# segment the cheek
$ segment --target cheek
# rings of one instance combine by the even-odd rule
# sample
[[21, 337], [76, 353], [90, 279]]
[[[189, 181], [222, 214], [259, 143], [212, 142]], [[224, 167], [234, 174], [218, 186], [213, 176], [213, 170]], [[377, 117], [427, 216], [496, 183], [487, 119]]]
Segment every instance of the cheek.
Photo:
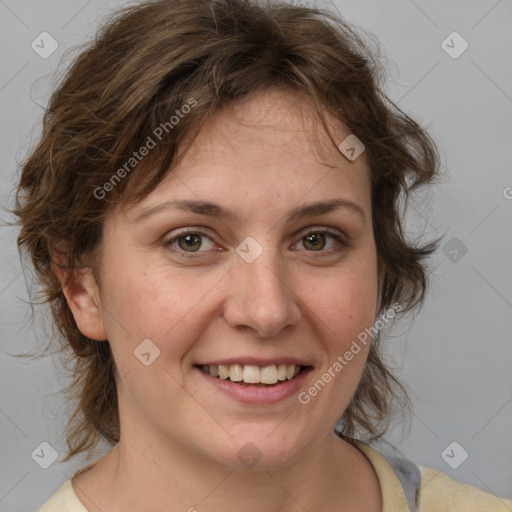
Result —
[[334, 425], [349, 404], [357, 388], [364, 370], [371, 342], [371, 333], [370, 328], [374, 325], [378, 290], [376, 272], [371, 266], [354, 265], [315, 286], [310, 303], [313, 315], [319, 319], [316, 323], [325, 353], [321, 368], [315, 381], [299, 398], [302, 404], [309, 404], [311, 415], [318, 414], [328, 417], [327, 422]]
[[105, 327], [119, 363], [124, 360], [128, 363], [135, 348], [145, 339], [149, 339], [164, 353], [172, 352], [174, 358], [183, 356], [187, 349], [191, 339], [203, 328], [208, 319], [205, 309], [213, 289], [223, 274], [211, 273], [200, 276], [178, 270], [171, 273], [164, 266], [150, 269], [142, 265], [129, 265], [125, 263], [111, 267], [111, 272], [103, 278], [104, 295], [102, 299]]
[[378, 294], [377, 271], [374, 265], [353, 264], [345, 267], [321, 279], [316, 279], [309, 277], [304, 277], [301, 287], [308, 298], [306, 302], [308, 306], [324, 326], [330, 337], [339, 340], [346, 341], [355, 337], [368, 326], [373, 325], [375, 319]]

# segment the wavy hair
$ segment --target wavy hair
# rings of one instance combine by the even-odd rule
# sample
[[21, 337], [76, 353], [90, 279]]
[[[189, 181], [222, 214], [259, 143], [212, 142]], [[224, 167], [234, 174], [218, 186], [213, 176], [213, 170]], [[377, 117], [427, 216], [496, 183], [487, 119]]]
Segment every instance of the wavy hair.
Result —
[[[327, 113], [342, 121], [366, 146], [365, 154], [371, 175], [373, 228], [377, 250], [381, 313], [398, 301], [406, 313], [422, 304], [429, 280], [425, 258], [436, 250], [439, 240], [421, 244], [408, 241], [403, 228], [404, 221], [400, 206], [414, 189], [433, 183], [439, 172], [439, 155], [431, 136], [383, 93], [384, 75], [377, 44], [371, 42], [340, 16], [326, 10], [279, 1], [237, 0], [160, 0], [143, 2], [116, 12], [104, 23], [91, 43], [81, 50], [55, 88], [45, 112], [40, 140], [23, 162], [14, 212], [21, 227], [18, 248], [29, 253], [37, 274], [43, 301], [51, 305], [54, 323], [61, 335], [53, 340], [73, 364], [72, 381], [67, 394], [77, 402], [66, 427], [69, 458], [84, 451], [90, 453], [102, 438], [113, 445], [119, 441], [120, 431], [114, 362], [109, 344], [92, 340], [80, 333], [51, 264], [57, 254], [65, 252], [70, 272], [81, 267], [100, 245], [104, 218], [115, 205], [139, 200], [155, 189], [177, 162], [179, 150], [199, 133], [202, 123], [226, 104], [277, 86], [312, 99], [325, 129]], [[351, 436], [360, 431], [374, 440], [387, 430], [395, 404], [409, 402], [404, 388], [384, 362], [378, 335], [373, 341], [359, 386], [342, 419], [341, 435]], [[157, 146], [144, 157], [144, 164], [125, 168], [134, 151], [146, 144], [155, 127], [167, 124], [192, 97], [196, 104], [172, 129], [164, 130]], [[113, 184], [113, 175], [124, 176]]]

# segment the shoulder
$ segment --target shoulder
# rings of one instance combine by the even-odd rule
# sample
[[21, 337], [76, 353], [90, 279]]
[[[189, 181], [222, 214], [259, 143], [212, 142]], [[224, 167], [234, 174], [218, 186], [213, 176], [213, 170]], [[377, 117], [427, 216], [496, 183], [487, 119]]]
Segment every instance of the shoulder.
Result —
[[503, 499], [472, 486], [456, 481], [444, 473], [427, 467], [419, 466], [421, 473], [421, 488], [419, 494], [419, 512], [512, 512], [512, 501]]
[[397, 510], [415, 512], [512, 512], [512, 500], [501, 498], [472, 486], [456, 481], [443, 472], [416, 464], [404, 458], [382, 453], [360, 441], [352, 440], [356, 446], [367, 456], [376, 471], [381, 487], [384, 504], [384, 510]]
[[87, 512], [87, 510], [78, 499], [72, 487], [71, 480], [67, 480], [58, 490], [55, 494], [53, 494], [47, 502], [40, 508], [38, 512]]

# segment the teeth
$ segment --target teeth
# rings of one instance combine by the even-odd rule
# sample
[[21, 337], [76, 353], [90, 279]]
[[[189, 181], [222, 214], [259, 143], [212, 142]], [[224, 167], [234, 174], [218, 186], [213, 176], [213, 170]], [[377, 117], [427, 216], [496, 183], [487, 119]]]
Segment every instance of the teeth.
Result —
[[261, 383], [269, 384], [273, 384], [277, 383], [278, 379], [278, 371], [275, 365], [264, 367], [260, 370], [261, 375]]
[[246, 383], [260, 383], [260, 370], [258, 366], [250, 365], [245, 365], [243, 368], [243, 381]]
[[[219, 377], [224, 380], [228, 378], [230, 375], [230, 367], [225, 365], [219, 365], [218, 368]], [[210, 368], [210, 374], [213, 375], [211, 371], [211, 365]]]
[[275, 384], [279, 381], [289, 380], [295, 377], [300, 371], [302, 367], [297, 365], [288, 365], [284, 364], [261, 367], [254, 365], [245, 365], [235, 364], [233, 365], [202, 365], [201, 369], [212, 376], [225, 380], [229, 378], [232, 382], [241, 382], [249, 384]]
[[232, 382], [237, 382], [242, 381], [243, 377], [243, 368], [241, 365], [235, 364], [236, 365], [231, 365], [230, 368], [229, 377]]

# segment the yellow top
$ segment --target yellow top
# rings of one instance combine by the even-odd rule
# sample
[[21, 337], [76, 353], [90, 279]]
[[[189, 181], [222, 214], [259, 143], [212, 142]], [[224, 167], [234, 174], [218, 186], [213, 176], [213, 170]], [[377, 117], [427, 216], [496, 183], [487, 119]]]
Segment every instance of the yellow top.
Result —
[[[442, 472], [422, 466], [418, 466], [421, 472], [421, 484], [419, 492], [417, 512], [512, 512], [512, 501], [500, 498], [469, 485], [457, 482]], [[408, 506], [401, 483], [394, 470], [381, 454], [366, 444], [355, 440], [355, 445], [367, 456], [375, 470], [380, 484], [383, 501], [383, 512], [408, 512]], [[410, 510], [414, 510], [411, 503]]]
[[[512, 501], [494, 496], [475, 487], [457, 482], [442, 472], [429, 468], [418, 466], [421, 472], [421, 483], [418, 495], [418, 501], [417, 512], [512, 512]], [[383, 501], [383, 512], [406, 512], [415, 510], [413, 503], [409, 508], [401, 481], [393, 468], [383, 455], [363, 442], [353, 440], [354, 444], [368, 458], [375, 470], [380, 484]], [[71, 484], [71, 480], [67, 480], [53, 496], [40, 508], [39, 512], [88, 512], [77, 497]]]

